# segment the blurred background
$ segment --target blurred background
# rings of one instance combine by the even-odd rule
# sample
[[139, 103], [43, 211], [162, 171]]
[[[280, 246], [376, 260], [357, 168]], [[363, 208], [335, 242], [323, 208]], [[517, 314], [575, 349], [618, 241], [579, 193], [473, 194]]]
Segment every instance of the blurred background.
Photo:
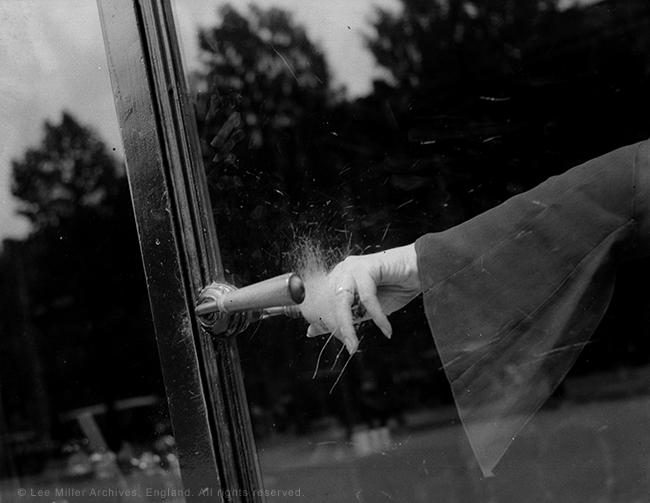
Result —
[[[350, 253], [367, 253], [411, 242], [422, 234], [451, 227], [581, 162], [649, 136], [650, 6], [642, 0], [606, 0], [589, 2], [460, 0], [271, 0], [257, 1], [173, 0], [188, 83], [195, 110], [223, 260], [230, 281], [241, 286], [294, 268], [314, 249], [330, 263]], [[76, 485], [180, 487], [156, 348], [95, 3], [61, 0], [54, 2], [6, 2], [0, 9], [10, 28], [0, 39], [0, 62], [9, 70], [2, 77], [0, 167], [0, 401], [0, 494], [9, 501], [18, 486]], [[387, 342], [372, 325], [360, 328], [361, 350], [349, 363], [337, 344], [303, 337], [307, 325], [297, 320], [268, 320], [238, 337], [250, 410], [267, 488], [298, 489], [308, 501], [518, 502], [529, 501], [638, 502], [650, 494], [650, 295], [650, 263], [646, 260], [623, 265], [609, 312], [564, 383], [513, 444], [490, 480], [482, 477], [465, 439], [419, 300], [392, 316], [394, 338]]]

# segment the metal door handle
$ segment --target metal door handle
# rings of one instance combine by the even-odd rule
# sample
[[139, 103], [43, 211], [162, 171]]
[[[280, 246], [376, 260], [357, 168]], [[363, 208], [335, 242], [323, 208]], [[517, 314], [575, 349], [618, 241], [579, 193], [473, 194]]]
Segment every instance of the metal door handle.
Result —
[[288, 273], [283, 275], [268, 279], [239, 289], [227, 283], [213, 283], [204, 288], [200, 293], [195, 310], [201, 324], [206, 330], [214, 335], [230, 335], [241, 332], [252, 322], [272, 316], [284, 315], [296, 317], [300, 315], [297, 309], [291, 307], [302, 302], [305, 296], [305, 289], [303, 281], [297, 273]]

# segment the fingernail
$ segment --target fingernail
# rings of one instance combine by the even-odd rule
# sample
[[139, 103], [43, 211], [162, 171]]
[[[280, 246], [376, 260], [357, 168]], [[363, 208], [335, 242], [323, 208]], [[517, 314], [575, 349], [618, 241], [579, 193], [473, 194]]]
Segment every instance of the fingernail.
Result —
[[354, 342], [348, 339], [348, 340], [345, 341], [346, 348], [349, 354], [351, 355], [355, 352], [354, 343]]
[[312, 325], [310, 325], [307, 330], [306, 335], [308, 338], [312, 338], [315, 337], [314, 329], [313, 329]]

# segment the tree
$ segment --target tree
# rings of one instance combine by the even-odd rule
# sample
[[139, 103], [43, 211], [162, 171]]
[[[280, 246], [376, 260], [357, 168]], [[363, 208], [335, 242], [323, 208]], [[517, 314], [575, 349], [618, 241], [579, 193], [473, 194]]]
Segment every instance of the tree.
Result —
[[[199, 32], [203, 69], [193, 77], [197, 100], [197, 114], [207, 170], [226, 269], [242, 275], [237, 281], [249, 282], [281, 271], [284, 245], [291, 241], [290, 228], [310, 220], [313, 211], [310, 207], [326, 201], [340, 162], [337, 153], [321, 148], [332, 130], [327, 121], [340, 98], [340, 93], [331, 89], [329, 70], [322, 52], [309, 38], [304, 28], [296, 24], [289, 13], [275, 8], [266, 10], [252, 5], [244, 15], [228, 5], [219, 10], [219, 25]], [[250, 235], [258, 236], [253, 243]]]
[[386, 70], [391, 86], [408, 96], [404, 99], [418, 98], [440, 108], [450, 96], [460, 97], [469, 92], [485, 91], [484, 85], [493, 81], [502, 82], [504, 78], [519, 75], [526, 53], [541, 41], [548, 38], [557, 15], [557, 0], [531, 0], [509, 1], [481, 0], [472, 1], [460, 0], [402, 0], [402, 10], [398, 15], [378, 7], [374, 23], [375, 35], [367, 38], [367, 44], [378, 65]]
[[69, 219], [77, 217], [80, 212], [103, 215], [115, 209], [111, 207], [119, 191], [123, 173], [119, 166], [106, 150], [105, 146], [94, 133], [78, 124], [69, 113], [63, 112], [60, 124], [56, 125], [46, 120], [44, 127], [44, 136], [40, 146], [26, 151], [22, 159], [12, 161], [13, 175], [12, 193], [21, 203], [18, 213], [28, 218], [37, 232], [48, 227], [54, 227]]
[[[25, 241], [12, 247], [20, 250], [21, 283], [25, 291], [24, 308], [42, 357], [54, 420], [61, 412], [101, 402], [110, 404], [117, 399], [161, 391], [159, 366], [154, 344], [143, 271], [125, 171], [95, 133], [64, 111], [59, 123], [45, 122], [43, 138], [38, 147], [28, 149], [21, 158], [13, 161], [13, 192], [20, 202], [19, 212], [32, 221], [32, 231]], [[118, 443], [120, 433], [109, 427], [106, 432]], [[18, 266], [15, 262], [4, 269], [10, 271]]]
[[[367, 38], [367, 45], [385, 77], [376, 81], [373, 94], [357, 103], [361, 110], [357, 114], [385, 127], [382, 137], [389, 153], [383, 161], [395, 189], [410, 193], [416, 201], [427, 201], [424, 205], [412, 205], [404, 220], [420, 222], [422, 228], [437, 230], [452, 226], [555, 174], [635, 138], [643, 139], [649, 130], [636, 111], [650, 101], [641, 87], [648, 81], [647, 4], [633, 0], [603, 2], [589, 7], [560, 10], [556, 0], [495, 1], [491, 0], [402, 0], [402, 10], [397, 13], [377, 8], [372, 32]], [[374, 135], [379, 128], [369, 129]]]
[[522, 143], [522, 136], [530, 133], [531, 117], [517, 113], [519, 89], [526, 76], [527, 55], [547, 39], [558, 14], [555, 0], [506, 2], [483, 0], [471, 2], [462, 0], [403, 0], [399, 13], [377, 8], [366, 43], [384, 77], [377, 80], [371, 95], [357, 102], [357, 117], [366, 117], [365, 123], [379, 124], [373, 128], [361, 127], [372, 134], [379, 133], [386, 152], [381, 164], [392, 190], [387, 196], [395, 213], [399, 214], [410, 237], [424, 229], [439, 230], [456, 224], [508, 197], [523, 187], [519, 159], [529, 157], [530, 139]]

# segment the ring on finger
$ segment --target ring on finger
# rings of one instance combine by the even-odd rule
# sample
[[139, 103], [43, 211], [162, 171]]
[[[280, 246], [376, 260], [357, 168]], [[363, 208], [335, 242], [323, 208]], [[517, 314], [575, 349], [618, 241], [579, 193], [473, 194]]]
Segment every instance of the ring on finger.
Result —
[[343, 287], [344, 286], [340, 286], [335, 290], [336, 295], [339, 295], [345, 292], [346, 292], [354, 296], [355, 295], [355, 291], [351, 289]]

